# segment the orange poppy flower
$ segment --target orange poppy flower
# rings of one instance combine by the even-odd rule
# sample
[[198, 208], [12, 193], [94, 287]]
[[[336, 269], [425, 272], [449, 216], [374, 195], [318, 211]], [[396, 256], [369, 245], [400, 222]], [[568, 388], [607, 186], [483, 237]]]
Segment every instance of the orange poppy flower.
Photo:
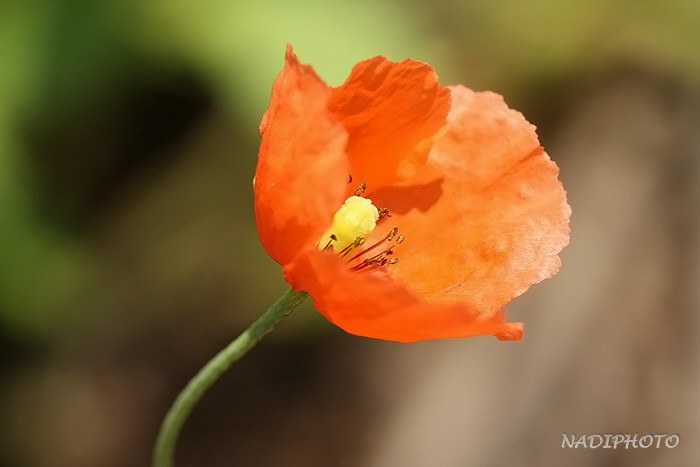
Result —
[[475, 92], [462, 86], [441, 87], [432, 66], [411, 59], [396, 63], [380, 56], [356, 64], [346, 82], [335, 89], [325, 84], [308, 65], [301, 65], [288, 45], [284, 68], [274, 82], [270, 105], [260, 124], [261, 142], [254, 186], [256, 222], [261, 241], [270, 256], [283, 266], [285, 280], [296, 290], [306, 290], [320, 313], [347, 332], [361, 336], [407, 342], [425, 339], [491, 334], [502, 340], [522, 338], [522, 323], [506, 323], [501, 307], [534, 284], [555, 274], [560, 266], [559, 252], [569, 242], [569, 208], [556, 166], [540, 146], [534, 128], [521, 114], [508, 108], [501, 96], [490, 92]]

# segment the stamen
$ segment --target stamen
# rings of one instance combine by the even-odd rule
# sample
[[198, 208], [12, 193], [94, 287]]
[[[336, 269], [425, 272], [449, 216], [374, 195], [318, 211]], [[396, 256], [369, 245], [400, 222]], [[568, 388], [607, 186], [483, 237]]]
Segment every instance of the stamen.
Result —
[[[356, 265], [351, 268], [351, 270], [356, 271], [364, 268], [369, 265], [376, 264], [386, 265], [388, 262], [387, 256], [391, 256], [393, 253], [393, 246], [390, 247], [368, 258], [366, 258]], [[368, 249], [354, 256], [348, 263], [360, 256], [366, 253], [369, 249]], [[370, 248], [371, 249], [384, 242], [379, 242]]]
[[[386, 236], [369, 247], [357, 253], [347, 260], [348, 264], [363, 257], [360, 262], [351, 267], [351, 271], [367, 271], [370, 266], [373, 270], [377, 266], [382, 266], [394, 264], [398, 262], [398, 258], [386, 258], [394, 254], [393, 248], [404, 241], [404, 235], [396, 236], [398, 232], [398, 227], [394, 226]], [[396, 237], [396, 242], [382, 251], [371, 256], [367, 257], [369, 253], [387, 242], [391, 242]], [[343, 258], [349, 253], [349, 248], [341, 252]]]
[[355, 248], [365, 243], [366, 239], [362, 237], [357, 237], [354, 242], [349, 245], [342, 250], [338, 253], [342, 257], [344, 258], [351, 251]]
[[369, 263], [364, 263], [364, 262], [359, 265], [355, 267], [351, 268], [351, 271], [357, 272], [359, 271], [364, 272], [368, 272], [376, 270], [388, 264], [388, 261], [385, 259], [379, 262]]
[[386, 241], [386, 237], [376, 243], [358, 253], [352, 257], [348, 260], [348, 263], [354, 260], [372, 250], [376, 248], [382, 244]]
[[394, 252], [390, 249], [386, 250], [370, 258], [364, 260], [350, 269], [352, 271], [362, 271], [373, 270], [379, 267], [388, 265], [389, 264], [394, 264], [399, 260], [396, 258], [388, 258], [383, 255], [390, 255]]
[[359, 187], [355, 190], [354, 195], [355, 196], [360, 196], [365, 193], [365, 192], [367, 188], [367, 184], [365, 180], [361, 181]]
[[382, 219], [387, 217], [391, 217], [391, 213], [388, 208], [379, 208], [378, 213], [379, 214], [378, 221]]
[[348, 176], [347, 183], [350, 184], [351, 184], [353, 179], [351, 174], [348, 174]]
[[384, 250], [370, 257], [365, 259], [365, 261], [372, 262], [380, 259], [384, 255], [389, 255], [393, 254], [393, 249], [392, 251], [391, 247]]
[[354, 272], [361, 271], [373, 270], [385, 264], [386, 264], [386, 259], [376, 261], [372, 261], [366, 260], [355, 266], [349, 269]]
[[329, 240], [322, 250], [322, 251], [326, 251], [327, 249], [332, 248], [332, 243], [337, 240], [337, 237], [333, 234], [331, 234], [329, 238]]

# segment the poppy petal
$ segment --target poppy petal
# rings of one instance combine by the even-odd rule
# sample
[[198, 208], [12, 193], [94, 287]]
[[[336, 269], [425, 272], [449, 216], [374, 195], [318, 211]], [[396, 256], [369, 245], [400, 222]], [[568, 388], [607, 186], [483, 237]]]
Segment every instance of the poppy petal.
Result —
[[350, 159], [352, 176], [356, 179], [366, 181], [370, 191], [387, 184], [412, 177], [418, 167], [425, 163], [429, 151], [435, 138], [446, 124], [446, 119], [450, 106], [450, 94], [448, 89], [439, 85], [437, 76], [431, 66], [411, 59], [396, 63], [384, 57], [376, 57], [357, 64], [344, 84], [334, 90], [328, 103], [329, 109], [350, 133], [347, 151]]
[[558, 169], [539, 144], [534, 127], [518, 112], [508, 108], [501, 96], [490, 92], [476, 93], [462, 86], [452, 88], [452, 107], [449, 117], [449, 130], [434, 146], [427, 165], [441, 175], [430, 183], [382, 189], [372, 197], [375, 204], [388, 207], [392, 212], [391, 222], [398, 226], [406, 239], [395, 252], [401, 260], [388, 270], [394, 280], [409, 287], [415, 293], [439, 303], [464, 303], [478, 310], [499, 309], [532, 285], [555, 274], [560, 266], [559, 252], [568, 243], [570, 210], [563, 187], [557, 178]]
[[463, 304], [429, 303], [392, 280], [388, 275], [381, 272], [361, 273], [350, 271], [345, 263], [336, 255], [316, 250], [307, 250], [284, 268], [285, 280], [297, 290], [304, 290], [309, 293], [318, 311], [330, 321], [350, 333], [367, 337], [404, 342], [436, 338], [461, 337], [490, 334], [502, 340], [516, 340], [522, 337], [522, 323], [504, 323], [502, 311], [482, 312]]
[[317, 241], [326, 229], [333, 214], [342, 203], [346, 191], [349, 166], [345, 152], [347, 133], [327, 110], [326, 103], [332, 91], [315, 73], [311, 67], [300, 64], [289, 45], [284, 68], [274, 82], [270, 105], [260, 124], [261, 142], [255, 181], [255, 209], [257, 229], [263, 245], [272, 258], [281, 264], [287, 263], [309, 243]]

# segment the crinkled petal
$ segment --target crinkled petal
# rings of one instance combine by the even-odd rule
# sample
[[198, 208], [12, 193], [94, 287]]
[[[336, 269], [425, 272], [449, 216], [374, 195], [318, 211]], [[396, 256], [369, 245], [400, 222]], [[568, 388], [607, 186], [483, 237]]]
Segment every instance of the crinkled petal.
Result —
[[349, 132], [348, 152], [351, 164], [351, 174], [357, 180], [366, 181], [370, 191], [387, 184], [410, 178], [425, 161], [433, 142], [446, 124], [446, 119], [450, 106], [450, 94], [448, 89], [439, 85], [437, 76], [431, 66], [414, 60], [406, 60], [399, 63], [392, 62], [384, 57], [376, 57], [357, 64], [344, 84], [334, 90], [329, 101], [329, 108]]
[[502, 312], [496, 310], [489, 313], [478, 311], [466, 304], [430, 303], [393, 281], [389, 276], [381, 272], [361, 273], [349, 271], [345, 262], [336, 255], [311, 249], [306, 251], [285, 267], [285, 279], [297, 290], [304, 290], [309, 293], [317, 309], [330, 321], [349, 333], [374, 338], [404, 342], [436, 338], [463, 337], [478, 335], [494, 335], [503, 340], [516, 340], [522, 337], [522, 323], [504, 323]]
[[448, 132], [437, 141], [429, 157], [428, 165], [441, 175], [428, 183], [382, 189], [374, 195], [374, 203], [392, 210], [391, 224], [396, 225], [406, 240], [395, 249], [400, 261], [388, 269], [393, 280], [409, 287], [414, 293], [438, 303], [461, 303], [478, 310], [486, 311], [498, 309], [536, 283], [555, 274], [560, 266], [559, 252], [569, 242], [569, 208], [563, 187], [557, 178], [558, 169], [541, 147], [532, 125], [519, 113], [508, 108], [499, 95], [487, 92], [477, 93], [463, 87], [454, 87]]
[[289, 46], [284, 68], [275, 80], [270, 105], [261, 122], [260, 129], [262, 137], [255, 179], [255, 209], [257, 229], [263, 245], [272, 258], [281, 264], [287, 263], [306, 246], [320, 237], [335, 212], [342, 203], [347, 185], [349, 166], [345, 152], [347, 133], [327, 110], [326, 104], [332, 91], [315, 73], [311, 67], [300, 64]]

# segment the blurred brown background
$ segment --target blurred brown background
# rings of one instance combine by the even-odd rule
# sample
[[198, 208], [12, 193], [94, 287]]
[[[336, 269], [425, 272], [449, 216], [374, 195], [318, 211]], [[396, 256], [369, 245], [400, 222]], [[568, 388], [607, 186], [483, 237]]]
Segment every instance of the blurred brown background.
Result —
[[[287, 42], [331, 84], [340, 84], [355, 62], [379, 54], [427, 61], [437, 68], [443, 82], [497, 91], [538, 126], [542, 142], [560, 166], [573, 210], [571, 245], [564, 251], [562, 273], [514, 301], [507, 309], [509, 319], [527, 323], [524, 341], [506, 344], [488, 337], [400, 345], [345, 335], [305, 305], [211, 389], [185, 428], [177, 457], [181, 466], [689, 466], [700, 465], [700, 347], [694, 334], [700, 329], [700, 53], [700, 1], [519, 2], [515, 0], [357, 1], [353, 2], [221, 0], [8, 1], [0, 7], [0, 466], [147, 466], [158, 424], [177, 392], [201, 365], [272, 303], [285, 288], [278, 266], [266, 256], [255, 234], [251, 186], [258, 144], [257, 128]], [[562, 433], [678, 433], [682, 440], [676, 449], [562, 449]]]

